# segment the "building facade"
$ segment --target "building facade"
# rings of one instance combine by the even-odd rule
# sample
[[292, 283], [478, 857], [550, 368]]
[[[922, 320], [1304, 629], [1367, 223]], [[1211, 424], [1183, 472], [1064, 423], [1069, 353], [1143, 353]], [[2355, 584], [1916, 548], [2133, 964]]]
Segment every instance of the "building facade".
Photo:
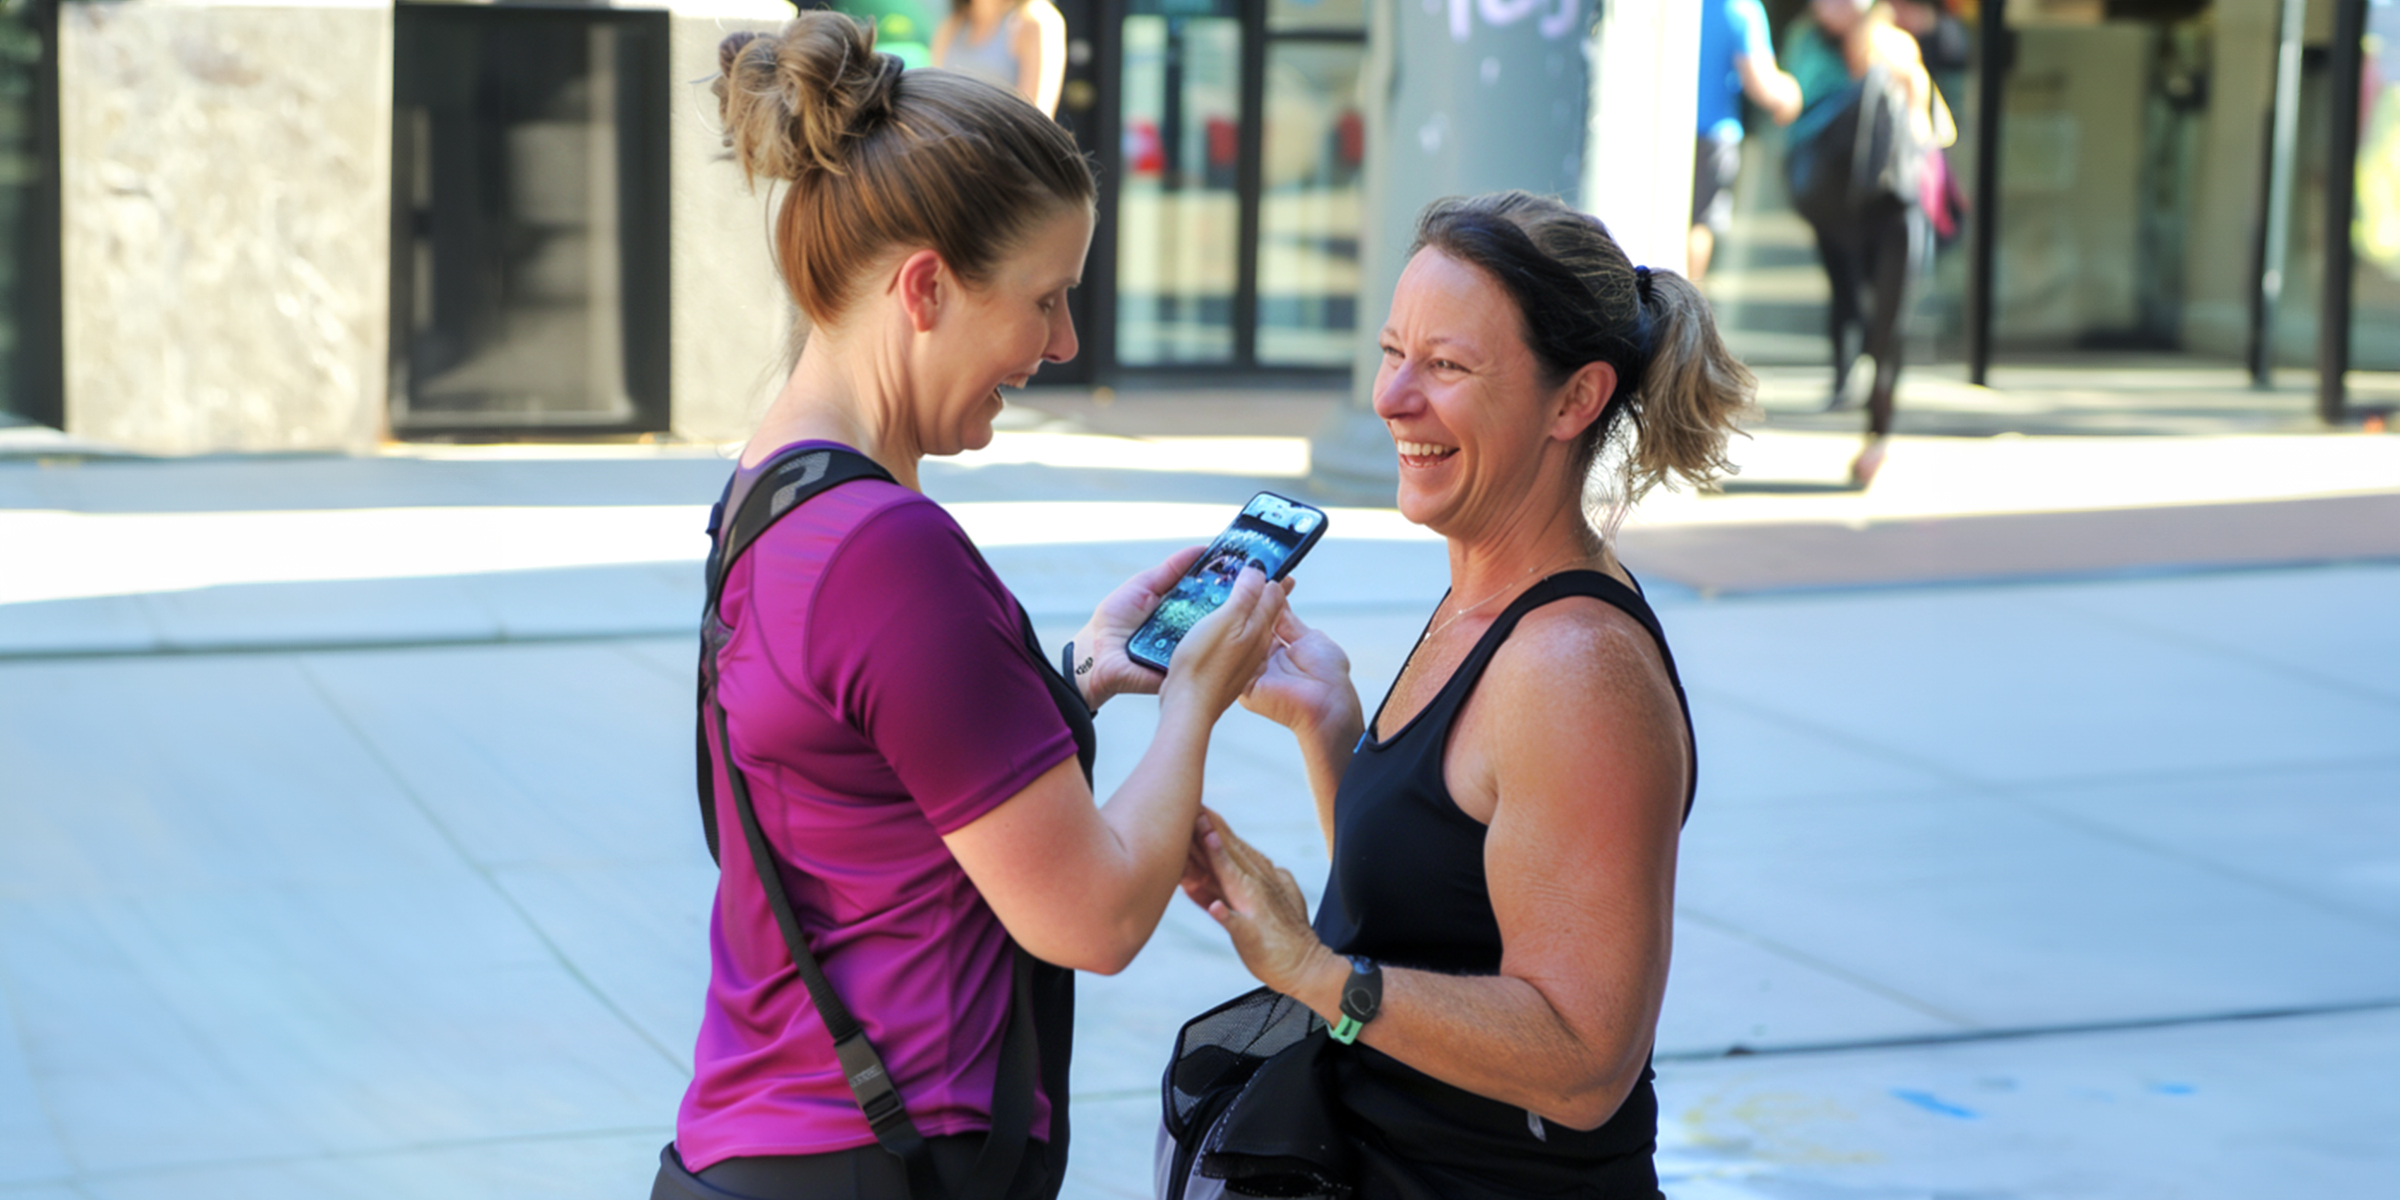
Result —
[[[787, 18], [786, 0], [512, 4], [313, 0], [0, 0], [0, 415], [151, 453], [364, 449], [391, 438], [622, 435], [737, 438], [774, 387], [796, 323], [762, 248], [772, 196], [747, 193], [724, 162], [706, 86], [723, 35]], [[1368, 342], [1416, 204], [1445, 191], [1515, 185], [1573, 195], [1666, 264], [1689, 176], [1687, 113], [1689, 39], [1672, 7], [1562, 0], [1056, 0], [1070, 27], [1061, 119], [1091, 152], [1102, 182], [1099, 229], [1075, 311], [1086, 351], [1043, 382], [1275, 380], [1340, 387]], [[2342, 285], [2351, 368], [2400, 366], [2400, 0], [2086, 0], [1918, 0], [1900, 7], [1948, 22], [1925, 45], [1965, 135], [1948, 160], [1990, 237], [1980, 263], [1966, 234], [1936, 257], [1914, 358], [2133, 350], [2201, 359], [2314, 363], [2328, 278]], [[1776, 243], [1777, 138], [1758, 120], [1743, 194], [1761, 241], [1720, 295], [1721, 319], [1754, 361], [1817, 362], [1824, 328], [1807, 246]], [[921, 63], [943, 0], [845, 0], [902, 57]], [[2329, 189], [2352, 200], [2349, 238], [2328, 234]], [[1805, 0], [1768, 0], [1779, 31], [1804, 18]]]
[[[0, 272], [12, 284], [9, 411], [103, 443], [154, 453], [368, 449], [387, 437], [663, 433], [706, 439], [737, 436], [768, 394], [793, 322], [761, 242], [769, 196], [747, 194], [721, 156], [705, 82], [728, 29], [774, 26], [789, 6], [722, 0], [639, 7], [389, 3], [368, 0], [13, 3], [10, 15], [42, 49], [39, 81], [56, 115], [31, 160], [51, 163], [48, 229], [39, 203], [0, 204], [14, 246], [47, 242], [59, 263], [45, 295], [35, 268]], [[49, 389], [39, 369], [45, 315], [51, 316]]]

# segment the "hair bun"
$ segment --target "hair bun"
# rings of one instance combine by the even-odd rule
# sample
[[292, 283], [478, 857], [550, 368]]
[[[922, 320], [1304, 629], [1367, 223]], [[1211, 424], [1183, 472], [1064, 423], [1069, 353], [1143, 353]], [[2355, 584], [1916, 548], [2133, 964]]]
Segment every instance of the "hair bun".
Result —
[[[742, 48], [764, 35], [754, 31], [744, 31], [731, 34], [722, 41], [719, 48], [720, 76], [730, 76], [733, 72], [735, 63]], [[723, 91], [720, 80], [719, 92]]]
[[777, 34], [735, 33], [719, 44], [720, 77], [712, 86], [719, 99], [725, 142], [748, 176], [797, 181], [812, 172], [847, 173], [849, 146], [889, 117], [904, 67], [893, 55], [876, 52], [874, 25], [828, 10], [801, 13]]

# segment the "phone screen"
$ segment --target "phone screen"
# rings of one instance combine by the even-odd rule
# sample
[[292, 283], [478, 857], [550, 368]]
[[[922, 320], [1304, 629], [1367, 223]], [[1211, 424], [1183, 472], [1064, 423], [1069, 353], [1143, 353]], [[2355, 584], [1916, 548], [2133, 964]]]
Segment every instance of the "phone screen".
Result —
[[1225, 602], [1242, 569], [1256, 564], [1271, 581], [1279, 578], [1322, 533], [1327, 518], [1321, 510], [1264, 491], [1251, 499], [1232, 523], [1206, 549], [1133, 636], [1127, 650], [1132, 658], [1164, 669], [1177, 646], [1193, 625]]

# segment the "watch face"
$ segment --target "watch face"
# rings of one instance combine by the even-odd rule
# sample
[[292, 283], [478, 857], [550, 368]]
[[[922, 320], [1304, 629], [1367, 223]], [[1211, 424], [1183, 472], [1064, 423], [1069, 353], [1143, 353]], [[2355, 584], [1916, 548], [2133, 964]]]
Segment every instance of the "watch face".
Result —
[[1359, 957], [1352, 959], [1353, 972], [1344, 987], [1341, 1006], [1343, 1013], [1362, 1023], [1372, 1019], [1379, 1010], [1382, 979], [1379, 966], [1370, 959]]

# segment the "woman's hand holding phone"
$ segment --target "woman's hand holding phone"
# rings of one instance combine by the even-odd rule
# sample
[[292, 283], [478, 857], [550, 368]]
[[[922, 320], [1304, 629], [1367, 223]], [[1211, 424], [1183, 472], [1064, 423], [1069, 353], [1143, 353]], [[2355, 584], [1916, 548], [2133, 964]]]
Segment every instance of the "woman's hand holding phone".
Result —
[[1303, 736], [1336, 729], [1349, 738], [1363, 725], [1361, 703], [1350, 677], [1350, 663], [1341, 647], [1322, 631], [1307, 625], [1287, 607], [1279, 621], [1276, 643], [1261, 675], [1240, 699], [1245, 708]]
[[1254, 564], [1241, 570], [1223, 604], [1196, 623], [1176, 648], [1160, 690], [1163, 705], [1187, 696], [1213, 722], [1259, 679], [1276, 644], [1276, 631], [1288, 610], [1286, 602], [1290, 581], [1270, 582]]
[[1090, 706], [1096, 709], [1117, 694], [1157, 694], [1164, 677], [1160, 673], [1131, 659], [1126, 652], [1129, 638], [1198, 558], [1204, 547], [1197, 545], [1175, 552], [1161, 564], [1133, 576], [1103, 599], [1074, 640], [1074, 681]]

